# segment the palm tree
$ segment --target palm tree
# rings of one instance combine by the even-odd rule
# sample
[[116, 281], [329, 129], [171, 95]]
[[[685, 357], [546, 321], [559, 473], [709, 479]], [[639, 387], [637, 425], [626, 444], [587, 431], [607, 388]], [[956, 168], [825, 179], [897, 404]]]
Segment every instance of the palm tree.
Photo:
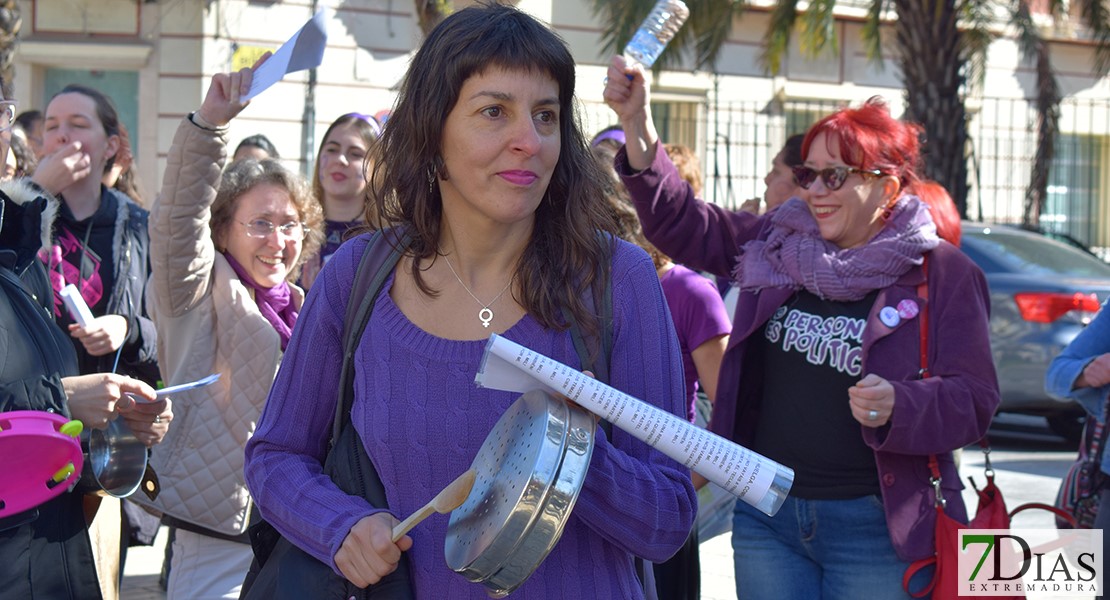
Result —
[[0, 0], [0, 79], [3, 83], [3, 94], [5, 98], [13, 98], [14, 56], [18, 37], [20, 33], [22, 22], [18, 0]]
[[452, 4], [451, 0], [414, 0], [416, 16], [421, 30], [424, 37], [426, 37], [436, 25], [452, 12]]
[[[1034, 225], [1044, 199], [1048, 173], [1053, 154], [1058, 117], [1059, 93], [1049, 62], [1049, 47], [1031, 16], [1030, 0], [871, 0], [862, 33], [871, 60], [882, 65], [882, 24], [892, 21], [895, 48], [906, 97], [906, 118], [922, 123], [928, 141], [924, 158], [924, 175], [944, 185], [954, 197], [962, 215], [967, 215], [968, 173], [968, 126], [964, 99], [969, 81], [979, 81], [983, 75], [987, 48], [993, 38], [991, 28], [997, 25], [995, 9], [1005, 8], [1025, 56], [1037, 66], [1038, 147], [1025, 208], [1025, 220]], [[763, 64], [770, 73], [778, 73], [792, 36], [798, 31], [803, 52], [813, 56], [838, 47], [834, 16], [835, 0], [810, 0], [806, 12], [798, 12], [799, 0], [779, 0], [772, 11], [770, 24], [764, 36]], [[657, 64], [657, 69], [677, 63], [683, 50], [693, 45], [697, 67], [713, 70], [724, 41], [728, 38], [735, 20], [747, 8], [748, 0], [687, 0], [691, 10], [691, 21]], [[619, 52], [654, 3], [650, 0], [593, 0], [594, 13], [604, 22], [603, 43], [605, 51]], [[1101, 0], [1071, 0], [1097, 48], [1095, 71], [1101, 77], [1110, 70], [1110, 15]], [[1066, 18], [1066, 0], [1044, 0], [1040, 2], [1056, 22]]]

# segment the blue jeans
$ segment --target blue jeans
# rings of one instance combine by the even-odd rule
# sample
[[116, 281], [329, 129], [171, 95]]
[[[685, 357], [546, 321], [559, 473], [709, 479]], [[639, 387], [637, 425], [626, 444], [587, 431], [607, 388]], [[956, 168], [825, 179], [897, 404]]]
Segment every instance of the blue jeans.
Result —
[[[910, 596], [902, 589], [902, 578], [908, 563], [898, 558], [890, 540], [881, 500], [877, 495], [847, 500], [808, 500], [788, 497], [775, 517], [769, 517], [742, 501], [737, 501], [734, 514], [732, 539], [737, 596], [741, 600], [856, 600], [863, 598], [878, 600], [909, 600]], [[932, 568], [914, 578], [914, 589], [919, 589], [932, 575]]]

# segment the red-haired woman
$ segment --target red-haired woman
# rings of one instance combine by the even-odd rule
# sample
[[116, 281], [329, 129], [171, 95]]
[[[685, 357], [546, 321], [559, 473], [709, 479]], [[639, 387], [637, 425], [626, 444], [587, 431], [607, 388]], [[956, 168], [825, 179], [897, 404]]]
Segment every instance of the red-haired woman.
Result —
[[[794, 170], [798, 185], [807, 190], [805, 201], [795, 197], [765, 216], [729, 211], [696, 199], [660, 147], [650, 114], [644, 73], [616, 56], [609, 69], [605, 96], [628, 136], [626, 147], [617, 157], [617, 168], [633, 199], [649, 241], [689, 268], [732, 276], [741, 293], [719, 379], [710, 429], [796, 470], [791, 496], [773, 518], [738, 501], [734, 515], [733, 544], [739, 598], [909, 598], [901, 584], [908, 562], [934, 554], [934, 489], [930, 484], [929, 455], [937, 456], [949, 516], [967, 518], [951, 453], [985, 434], [1000, 398], [988, 340], [988, 291], [982, 272], [952, 245], [940, 243], [927, 206], [905, 191], [917, 182], [918, 127], [893, 119], [880, 99], [837, 112], [812, 126], [803, 143], [804, 164]], [[922, 344], [932, 377], [920, 378]], [[928, 307], [927, 336], [922, 340], [922, 311]]]

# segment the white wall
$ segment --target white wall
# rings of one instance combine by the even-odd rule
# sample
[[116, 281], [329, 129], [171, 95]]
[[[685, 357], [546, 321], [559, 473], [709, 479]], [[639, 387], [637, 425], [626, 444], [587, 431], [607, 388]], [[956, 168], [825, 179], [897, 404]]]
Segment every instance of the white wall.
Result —
[[[310, 0], [158, 0], [20, 0], [25, 24], [17, 58], [16, 97], [22, 109], [43, 105], [43, 74], [48, 67], [136, 70], [139, 74], [140, 126], [135, 136], [142, 151], [137, 157], [141, 178], [150, 196], [157, 192], [166, 153], [180, 119], [200, 104], [211, 75], [229, 68], [237, 45], [276, 48], [311, 16]], [[768, 9], [756, 7], [743, 12], [716, 65], [720, 77], [686, 68], [663, 73], [654, 82], [654, 96], [702, 103], [706, 119], [713, 117], [713, 107], [744, 102], [760, 105], [791, 99], [818, 99], [858, 103], [875, 94], [886, 98], [896, 113], [901, 111], [902, 93], [896, 65], [889, 61], [880, 69], [866, 58], [858, 19], [839, 22], [840, 51], [817, 59], [804, 58], [795, 46], [788, 52], [781, 77], [767, 77], [760, 63], [761, 41], [769, 19]], [[351, 111], [372, 114], [391, 106], [395, 88], [421, 36], [409, 0], [320, 0], [319, 5], [336, 10], [328, 24], [329, 46], [317, 75], [313, 131], [316, 145], [333, 118]], [[599, 50], [601, 29], [584, 0], [518, 0], [517, 6], [554, 25], [570, 46], [578, 64], [578, 98], [582, 101], [585, 132], [595, 131], [614, 121], [601, 100], [607, 56]], [[302, 152], [302, 124], [307, 72], [291, 74], [260, 97], [233, 123], [229, 138], [232, 146], [247, 135], [262, 132], [273, 140], [291, 168], [310, 168]], [[1110, 97], [1110, 82], [1091, 76], [1092, 47], [1076, 42], [1053, 43], [1053, 60], [1064, 93], [1078, 98]], [[985, 94], [1023, 99], [1031, 94], [1033, 71], [1019, 59], [1014, 42], [1002, 38], [991, 47]], [[758, 150], [734, 158], [735, 167], [758, 179], [769, 164], [771, 154]], [[1083, 119], [1069, 118], [1066, 127], [1087, 127]], [[1110, 125], [1093, 124], [1100, 132]]]

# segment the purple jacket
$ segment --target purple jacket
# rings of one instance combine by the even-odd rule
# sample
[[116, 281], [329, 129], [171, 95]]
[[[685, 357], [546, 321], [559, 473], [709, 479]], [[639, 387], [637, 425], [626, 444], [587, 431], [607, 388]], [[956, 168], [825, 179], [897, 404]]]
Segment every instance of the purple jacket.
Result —
[[[869, 315], [863, 342], [863, 373], [874, 373], [892, 382], [897, 400], [889, 423], [879, 428], [860, 427], [864, 441], [874, 450], [890, 536], [901, 560], [921, 559], [934, 554], [935, 509], [927, 458], [932, 452], [938, 455], [948, 515], [966, 523], [967, 516], [960, 492], [962, 486], [950, 452], [980, 439], [986, 433], [1000, 398], [989, 342], [989, 295], [983, 272], [955, 247], [944, 242], [928, 255], [928, 362], [933, 376], [920, 380], [920, 316], [903, 320], [892, 329], [879, 321], [879, 310], [908, 298], [925, 305], [916, 290], [924, 275], [920, 267], [913, 268], [892, 285], [880, 291]], [[623, 149], [616, 159], [618, 170], [634, 202], [648, 239], [669, 256], [693, 269], [729, 276], [735, 265], [739, 247], [751, 240], [765, 238], [771, 225], [769, 219], [743, 212], [733, 212], [697, 199], [660, 147], [653, 165], [641, 172], [632, 172]], [[762, 372], [747, 373], [749, 339], [794, 292], [791, 288], [767, 288], [758, 293], [744, 292], [739, 296], [730, 339], [723, 359], [710, 430], [750, 448], [760, 405]]]

